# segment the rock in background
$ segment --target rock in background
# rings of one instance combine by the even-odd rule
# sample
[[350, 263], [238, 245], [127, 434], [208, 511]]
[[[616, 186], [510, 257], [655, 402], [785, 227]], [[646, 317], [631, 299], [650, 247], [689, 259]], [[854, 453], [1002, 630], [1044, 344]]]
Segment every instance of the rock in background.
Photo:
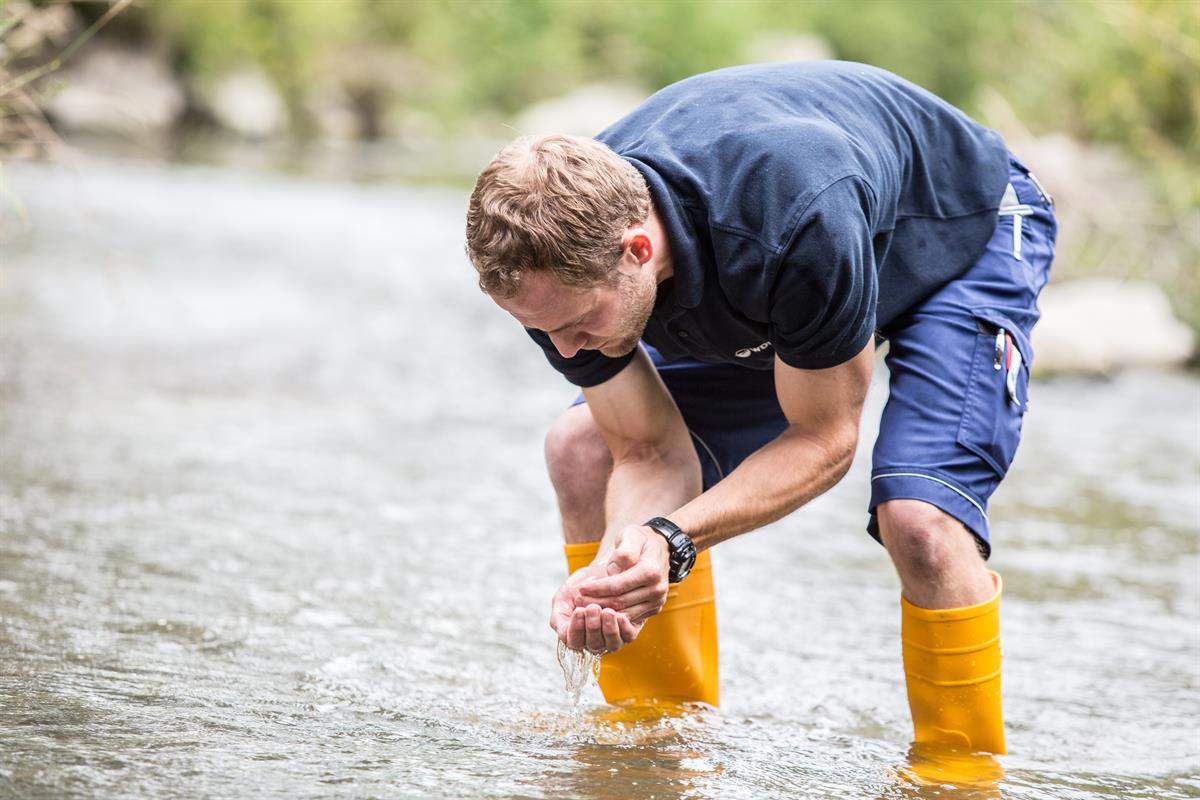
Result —
[[137, 49], [100, 40], [86, 48], [56, 77], [62, 85], [48, 100], [46, 111], [59, 128], [65, 131], [125, 137], [140, 140], [154, 139], [170, 132], [182, 117], [186, 104], [185, 94], [165, 56], [154, 51]]
[[288, 112], [279, 90], [264, 70], [251, 66], [244, 66], [225, 74], [208, 84], [199, 87], [198, 95], [205, 107], [222, 127], [247, 139], [267, 139], [277, 137], [286, 132], [288, 127]]
[[564, 95], [537, 103], [527, 108], [514, 119], [513, 124], [518, 134], [561, 133], [583, 136], [594, 136], [610, 124], [631, 111], [646, 98], [648, 93], [639, 87], [628, 84], [614, 83], [598, 83], [584, 85]]
[[1108, 278], [1091, 278], [1052, 284], [1044, 290], [1040, 300], [1043, 317], [1033, 331], [1034, 369], [1040, 373], [1082, 373], [1105, 374], [1127, 367], [1182, 365], [1193, 355], [1195, 343], [1192, 330], [1174, 316], [1167, 294], [1155, 284]]

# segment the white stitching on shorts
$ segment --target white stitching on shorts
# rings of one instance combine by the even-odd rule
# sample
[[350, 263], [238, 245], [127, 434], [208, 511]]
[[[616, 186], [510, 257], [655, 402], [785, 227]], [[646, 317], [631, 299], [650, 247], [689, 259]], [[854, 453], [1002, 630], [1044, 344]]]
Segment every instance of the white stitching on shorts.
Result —
[[974, 506], [987, 521], [988, 515], [981, 505], [963, 491], [949, 483], [940, 479], [919, 473], [885, 473], [872, 477], [872, 482], [880, 478], [889, 477], [917, 477], [926, 479], [943, 485], [961, 496]]

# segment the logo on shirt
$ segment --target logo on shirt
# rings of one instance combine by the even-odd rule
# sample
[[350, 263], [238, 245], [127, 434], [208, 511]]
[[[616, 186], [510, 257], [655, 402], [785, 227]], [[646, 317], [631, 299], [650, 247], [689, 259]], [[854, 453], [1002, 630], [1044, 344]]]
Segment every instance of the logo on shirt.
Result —
[[764, 342], [751, 348], [743, 348], [735, 351], [734, 355], [739, 358], [747, 358], [756, 353], [758, 353], [771, 347], [770, 342]]

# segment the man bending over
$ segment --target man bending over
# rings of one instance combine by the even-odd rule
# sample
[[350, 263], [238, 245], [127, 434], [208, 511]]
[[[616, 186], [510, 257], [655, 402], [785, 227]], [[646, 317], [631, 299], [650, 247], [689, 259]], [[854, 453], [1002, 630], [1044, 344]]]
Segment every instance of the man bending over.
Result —
[[582, 390], [582, 397], [554, 423], [546, 438], [547, 463], [560, 508], [571, 575], [553, 598], [551, 625], [567, 646], [605, 654], [600, 685], [608, 701], [718, 701], [716, 626], [709, 548], [789, 514], [837, 483], [851, 465], [877, 344], [887, 341], [890, 391], [874, 450], [867, 531], [883, 544], [901, 579], [903, 658], [916, 739], [1000, 753], [1005, 749], [1000, 703], [999, 576], [985, 567], [992, 546], [986, 504], [1013, 460], [1027, 403], [1030, 331], [1039, 316], [1036, 299], [1047, 279], [1056, 228], [1050, 199], [997, 135], [926, 91], [882, 70], [844, 61], [738, 67], [699, 75], [663, 89], [594, 139], [564, 136], [522, 137], [501, 151], [480, 175], [467, 212], [467, 249], [483, 291], [524, 326], [555, 369]]

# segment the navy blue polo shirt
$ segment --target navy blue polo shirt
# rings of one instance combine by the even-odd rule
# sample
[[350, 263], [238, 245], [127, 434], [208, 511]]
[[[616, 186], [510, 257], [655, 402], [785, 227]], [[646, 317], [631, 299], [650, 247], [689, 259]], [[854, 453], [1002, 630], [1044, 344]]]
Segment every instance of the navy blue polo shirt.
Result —
[[[877, 330], [965, 271], [980, 257], [997, 223], [997, 210], [1007, 182], [1007, 150], [1000, 136], [928, 92], [884, 70], [856, 63], [830, 61], [741, 66], [698, 75], [663, 89], [596, 137], [641, 171], [668, 236], [674, 275], [659, 285], [655, 308], [643, 337], [668, 360], [687, 356], [769, 370], [776, 355], [794, 368], [821, 369], [839, 365], [862, 351]], [[576, 386], [594, 386], [616, 375], [634, 356], [612, 358], [591, 350], [563, 359], [543, 331], [529, 330], [555, 368]]]

